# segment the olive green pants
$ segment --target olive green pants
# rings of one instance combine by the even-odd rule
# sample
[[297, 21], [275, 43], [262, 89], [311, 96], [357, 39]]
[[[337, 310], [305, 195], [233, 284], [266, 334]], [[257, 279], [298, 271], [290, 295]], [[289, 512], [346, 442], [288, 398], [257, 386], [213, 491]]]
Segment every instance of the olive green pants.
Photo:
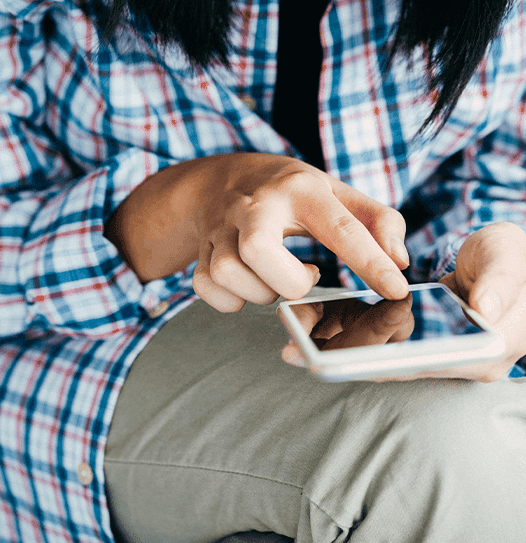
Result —
[[280, 349], [288, 339], [273, 307], [247, 305], [239, 314], [220, 314], [200, 300], [174, 317], [151, 341], [133, 365], [118, 401], [106, 448], [105, 469], [112, 518], [120, 540], [132, 542], [209, 542], [230, 533], [248, 530], [270, 531], [292, 537], [298, 542], [407, 543], [524, 543], [526, 538], [526, 380], [507, 380], [491, 384], [446, 380], [428, 380], [403, 383], [323, 383], [302, 369], [288, 366], [280, 360]]

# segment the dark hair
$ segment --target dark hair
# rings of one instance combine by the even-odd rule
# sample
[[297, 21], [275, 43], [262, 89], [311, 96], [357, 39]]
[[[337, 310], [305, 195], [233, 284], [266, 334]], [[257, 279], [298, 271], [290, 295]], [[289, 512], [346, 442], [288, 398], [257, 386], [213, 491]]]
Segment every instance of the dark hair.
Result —
[[[139, 35], [152, 39], [154, 44], [162, 49], [173, 44], [179, 44], [193, 66], [206, 66], [216, 63], [228, 65], [228, 55], [230, 47], [229, 34], [235, 18], [231, 0], [108, 0], [110, 7], [103, 23], [102, 43], [109, 43], [122, 22], [128, 22]], [[99, 24], [102, 19], [99, 12]]]
[[409, 60], [414, 50], [421, 46], [426, 62], [427, 76], [426, 89], [429, 94], [436, 97], [433, 109], [417, 133], [422, 134], [429, 126], [437, 122], [436, 134], [448, 119], [460, 96], [485, 54], [491, 41], [497, 37], [502, 22], [511, 8], [513, 0], [401, 0], [401, 8], [393, 39], [390, 45], [387, 69], [391, 66], [395, 56], [400, 54]]
[[[400, 14], [388, 47], [387, 71], [397, 55], [409, 60], [416, 49], [422, 48], [426, 61], [427, 72], [426, 91], [436, 98], [432, 111], [419, 130], [419, 135], [437, 121], [439, 129], [445, 124], [465, 87], [483, 58], [490, 43], [498, 35], [500, 27], [514, 0], [400, 0]], [[109, 42], [123, 18], [131, 22], [135, 29], [149, 31], [161, 45], [179, 44], [194, 66], [205, 66], [215, 63], [228, 65], [229, 35], [235, 16], [231, 0], [108, 0], [111, 4], [104, 26], [104, 38]]]

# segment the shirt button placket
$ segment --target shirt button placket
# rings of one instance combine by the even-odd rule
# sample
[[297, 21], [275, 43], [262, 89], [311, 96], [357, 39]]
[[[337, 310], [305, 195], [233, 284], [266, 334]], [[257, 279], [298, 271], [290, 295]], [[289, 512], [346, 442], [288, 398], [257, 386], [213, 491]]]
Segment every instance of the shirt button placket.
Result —
[[90, 466], [85, 462], [83, 462], [78, 465], [77, 470], [77, 474], [82, 485], [86, 486], [90, 485], [93, 480], [93, 472]]
[[170, 303], [165, 300], [163, 300], [156, 305], [151, 308], [147, 311], [150, 318], [155, 318], [160, 316], [165, 313], [168, 309], [169, 308], [169, 304]]
[[247, 108], [251, 111], [255, 111], [257, 106], [257, 102], [256, 102], [255, 98], [249, 95], [245, 95], [241, 97], [241, 100]]

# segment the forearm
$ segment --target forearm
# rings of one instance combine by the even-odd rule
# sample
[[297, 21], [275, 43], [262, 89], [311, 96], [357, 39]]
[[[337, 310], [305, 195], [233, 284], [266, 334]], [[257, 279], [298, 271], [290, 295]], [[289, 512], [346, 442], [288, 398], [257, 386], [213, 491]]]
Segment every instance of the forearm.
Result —
[[105, 228], [105, 235], [117, 248], [124, 259], [143, 282], [154, 280], [181, 271], [198, 257], [198, 239], [192, 220], [198, 193], [206, 170], [205, 159], [198, 159], [188, 162], [171, 166], [151, 176], [135, 189], [119, 207]]

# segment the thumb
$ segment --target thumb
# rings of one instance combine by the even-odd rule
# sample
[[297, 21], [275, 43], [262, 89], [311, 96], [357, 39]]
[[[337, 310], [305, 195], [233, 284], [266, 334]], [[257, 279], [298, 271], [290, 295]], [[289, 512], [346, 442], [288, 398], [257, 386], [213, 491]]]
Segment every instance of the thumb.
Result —
[[[510, 297], [506, 291], [508, 288], [496, 288], [485, 284], [481, 281], [474, 284], [469, 305], [474, 309], [491, 324], [497, 323], [504, 312], [505, 308], [512, 304], [508, 301]], [[503, 307], [503, 298], [504, 300], [504, 310]]]
[[515, 303], [525, 282], [526, 272], [526, 234], [513, 225], [509, 228], [498, 225], [491, 225], [485, 233], [483, 228], [477, 233], [481, 239], [476, 245], [476, 251], [471, 254], [471, 263], [473, 282], [469, 292], [468, 304], [477, 311], [490, 323], [496, 323]]

